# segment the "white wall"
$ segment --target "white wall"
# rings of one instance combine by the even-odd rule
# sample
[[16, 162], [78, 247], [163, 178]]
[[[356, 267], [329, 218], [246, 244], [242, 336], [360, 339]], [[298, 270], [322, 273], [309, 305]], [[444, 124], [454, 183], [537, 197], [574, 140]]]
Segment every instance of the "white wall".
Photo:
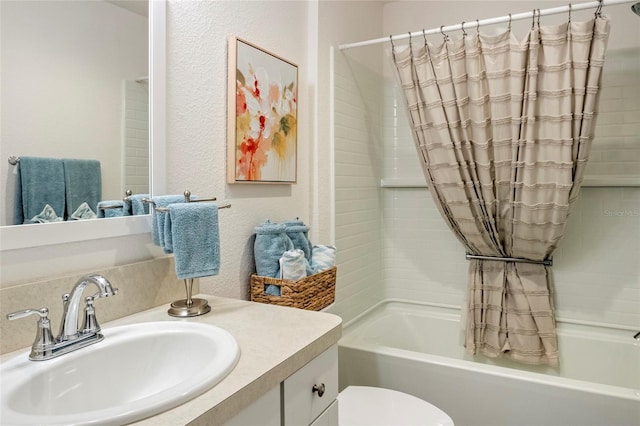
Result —
[[[248, 278], [253, 268], [253, 228], [268, 218], [275, 221], [299, 217], [308, 224], [310, 219], [311, 130], [315, 120], [310, 111], [308, 52], [308, 2], [271, 1], [267, 2], [239, 1], [169, 1], [167, 13], [168, 37], [167, 139], [168, 143], [167, 160], [168, 165], [167, 184], [169, 193], [181, 193], [186, 189], [201, 196], [214, 196], [233, 205], [231, 209], [219, 211], [222, 267], [218, 276], [201, 280], [201, 289], [205, 293], [244, 298], [248, 295]], [[227, 38], [233, 35], [245, 39], [298, 65], [298, 170], [297, 183], [293, 185], [226, 184]], [[318, 237], [312, 234], [312, 242], [320, 242]]]
[[[6, 162], [8, 156], [41, 156], [96, 159], [101, 162], [103, 185], [103, 199], [119, 199], [123, 197], [121, 160], [122, 112], [122, 79], [131, 79], [148, 74], [148, 22], [146, 18], [104, 2], [3, 1], [1, 5], [2, 21], [2, 160], [0, 166], [3, 193], [0, 212], [0, 224], [12, 224], [15, 186], [14, 167]], [[114, 38], [114, 27], [119, 30]]]
[[[565, 237], [554, 255], [555, 306], [558, 318], [636, 326], [640, 323], [640, 265], [640, 188], [584, 188], [570, 218]], [[441, 218], [426, 188], [385, 188], [384, 193], [385, 296], [462, 306], [466, 297], [467, 267], [462, 246], [457, 242]], [[613, 24], [607, 57], [613, 65], [605, 64], [601, 108], [594, 148], [594, 170], [598, 175], [615, 174], [631, 163], [628, 169], [638, 171], [636, 164], [640, 140], [637, 76], [640, 42], [640, 19], [629, 11], [629, 4], [605, 8], [605, 14], [612, 16]], [[436, 2], [392, 2], [385, 6], [384, 33], [397, 34], [446, 24], [505, 15], [531, 9], [558, 6], [560, 2], [454, 2]], [[415, 157], [415, 152], [403, 110], [394, 107], [400, 98], [395, 98], [395, 82], [389, 77], [387, 81], [387, 99], [385, 103], [385, 178], [414, 182], [424, 179]], [[519, 34], [525, 34], [531, 22], [521, 22], [513, 29]], [[567, 16], [542, 17], [542, 22], [559, 22]], [[591, 13], [574, 13], [573, 20], [589, 18]], [[611, 141], [616, 143], [617, 151], [600, 145]], [[611, 158], [622, 161], [615, 165], [610, 162]], [[429, 40], [439, 44], [438, 35]]]

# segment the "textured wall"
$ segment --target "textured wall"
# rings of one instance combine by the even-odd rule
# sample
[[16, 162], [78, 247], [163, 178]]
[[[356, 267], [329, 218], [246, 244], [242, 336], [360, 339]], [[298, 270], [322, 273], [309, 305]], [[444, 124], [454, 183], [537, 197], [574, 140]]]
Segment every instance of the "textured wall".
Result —
[[[168, 160], [167, 187], [169, 193], [181, 193], [186, 189], [201, 196], [212, 196], [232, 204], [232, 209], [219, 211], [222, 267], [219, 276], [201, 280], [202, 291], [210, 294], [243, 298], [248, 296], [248, 278], [253, 269], [253, 228], [267, 218], [276, 221], [298, 217], [308, 223], [310, 219], [310, 136], [313, 120], [310, 113], [307, 46], [308, 2], [169, 1], [167, 18], [168, 32], [167, 51], [168, 55], [167, 122]], [[287, 185], [226, 184], [227, 58], [228, 37], [233, 35], [242, 38], [298, 64], [298, 171], [297, 184]]]

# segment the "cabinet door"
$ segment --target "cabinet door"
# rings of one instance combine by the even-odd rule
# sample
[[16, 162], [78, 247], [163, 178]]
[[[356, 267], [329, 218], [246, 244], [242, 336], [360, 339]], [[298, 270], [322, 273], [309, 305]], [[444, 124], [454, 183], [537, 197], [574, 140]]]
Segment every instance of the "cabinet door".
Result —
[[284, 426], [305, 426], [309, 425], [336, 399], [338, 392], [338, 367], [337, 346], [333, 346], [303, 367], [283, 382], [284, 418]]
[[281, 426], [280, 386], [278, 385], [233, 417], [223, 425], [227, 426]]

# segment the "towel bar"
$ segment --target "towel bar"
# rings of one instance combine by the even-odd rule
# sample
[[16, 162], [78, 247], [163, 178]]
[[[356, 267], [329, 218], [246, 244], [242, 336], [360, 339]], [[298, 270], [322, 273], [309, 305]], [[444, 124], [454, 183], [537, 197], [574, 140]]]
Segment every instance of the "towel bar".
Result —
[[[191, 197], [191, 192], [188, 190], [184, 190], [185, 203], [195, 202], [199, 202], [216, 201], [217, 199], [216, 197], [200, 199], [192, 200]], [[153, 199], [147, 198], [143, 198], [142, 202], [153, 205], [155, 211], [160, 212], [168, 212], [169, 210], [168, 208], [160, 207], [155, 207], [155, 203]], [[218, 209], [229, 208], [231, 207], [231, 204], [227, 204], [219, 206], [218, 205]]]
[[[159, 207], [157, 207], [153, 209], [157, 212], [168, 212], [169, 210], [169, 208]], [[232, 205], [228, 203], [223, 205], [218, 206], [218, 209], [230, 208], [231, 206]], [[210, 201], [208, 200], [197, 200], [200, 201]]]

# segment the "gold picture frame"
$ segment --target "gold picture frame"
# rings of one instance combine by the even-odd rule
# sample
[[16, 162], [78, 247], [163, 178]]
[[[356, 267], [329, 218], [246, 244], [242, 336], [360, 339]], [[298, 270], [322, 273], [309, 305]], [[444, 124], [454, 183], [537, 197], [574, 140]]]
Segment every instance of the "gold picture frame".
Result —
[[229, 42], [228, 73], [227, 183], [262, 183], [291, 184], [297, 182], [297, 116], [298, 66], [291, 62], [237, 37], [230, 37]]

